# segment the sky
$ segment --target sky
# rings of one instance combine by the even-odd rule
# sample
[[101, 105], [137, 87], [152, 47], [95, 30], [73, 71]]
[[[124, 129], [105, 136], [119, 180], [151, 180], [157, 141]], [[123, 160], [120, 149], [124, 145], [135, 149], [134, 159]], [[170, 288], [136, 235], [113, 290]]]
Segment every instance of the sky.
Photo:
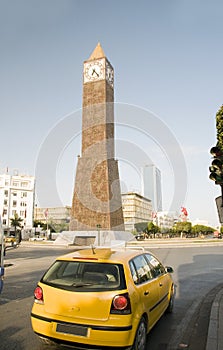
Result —
[[119, 161], [119, 169], [122, 192], [141, 190], [140, 168], [151, 162], [160, 169], [162, 178], [163, 210], [181, 210], [181, 206], [187, 207], [189, 221], [204, 220], [213, 226], [220, 224], [214, 199], [221, 194], [220, 189], [209, 178], [209, 167], [211, 163], [210, 148], [216, 144], [216, 134], [215, 115], [223, 103], [222, 76], [223, 48], [222, 41], [223, 31], [222, 22], [223, 4], [221, 0], [143, 0], [139, 1], [125, 0], [119, 1], [87, 0], [0, 0], [0, 121], [0, 172], [12, 171], [36, 176], [37, 186], [36, 202], [40, 206], [46, 207], [64, 205], [71, 205], [75, 176], [77, 157], [81, 152], [81, 123], [83, 62], [89, 58], [96, 45], [100, 43], [115, 72], [115, 98], [116, 106], [115, 119], [116, 157]]

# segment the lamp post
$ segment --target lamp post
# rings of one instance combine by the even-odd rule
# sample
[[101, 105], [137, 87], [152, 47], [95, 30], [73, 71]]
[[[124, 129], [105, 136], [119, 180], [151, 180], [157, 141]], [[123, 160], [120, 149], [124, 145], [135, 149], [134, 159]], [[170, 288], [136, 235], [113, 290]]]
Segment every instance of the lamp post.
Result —
[[46, 222], [46, 237], [48, 240], [48, 211], [49, 213], [48, 207], [44, 212], [44, 214]]
[[98, 224], [95, 226], [97, 227], [98, 235], [98, 245], [100, 246], [101, 245], [100, 238], [100, 232], [101, 226], [102, 225]]
[[4, 247], [5, 249], [4, 244], [4, 234], [2, 226], [1, 217], [0, 215], [0, 293], [1, 293], [3, 286], [4, 270]]
[[34, 207], [34, 224], [33, 222], [34, 230], [34, 237], [36, 237], [36, 230], [37, 222], [36, 224], [37, 218], [37, 204], [35, 204]]

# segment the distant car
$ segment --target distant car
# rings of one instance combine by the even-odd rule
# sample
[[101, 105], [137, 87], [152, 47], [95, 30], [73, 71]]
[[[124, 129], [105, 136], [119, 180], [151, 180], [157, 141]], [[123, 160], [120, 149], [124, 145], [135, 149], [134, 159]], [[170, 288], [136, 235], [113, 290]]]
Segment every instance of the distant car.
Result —
[[216, 231], [215, 231], [213, 235], [213, 239], [214, 238], [222, 239], [222, 234], [220, 232]]
[[12, 246], [16, 245], [17, 243], [17, 238], [13, 235], [8, 235], [10, 236], [5, 236], [4, 241], [5, 239], [5, 243], [6, 245], [9, 244]]
[[123, 249], [115, 250], [108, 248], [94, 248], [80, 250], [57, 258], [41, 279], [34, 292], [34, 302], [31, 314], [31, 320], [33, 331], [44, 340], [83, 349], [109, 347], [113, 349], [123, 348], [135, 350], [146, 350], [146, 335], [165, 312], [171, 312], [173, 307], [174, 293], [174, 284], [170, 274], [174, 270], [170, 267], [164, 267], [160, 261], [152, 254], [144, 251]]
[[139, 233], [135, 235], [136, 240], [140, 241], [141, 240], [145, 240], [145, 234], [143, 233]]

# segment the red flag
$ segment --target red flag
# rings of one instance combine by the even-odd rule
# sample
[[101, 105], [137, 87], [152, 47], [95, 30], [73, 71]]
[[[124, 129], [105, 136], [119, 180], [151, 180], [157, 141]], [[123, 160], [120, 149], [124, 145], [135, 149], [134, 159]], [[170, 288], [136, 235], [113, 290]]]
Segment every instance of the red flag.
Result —
[[181, 212], [186, 216], [188, 216], [188, 213], [186, 208], [185, 207], [181, 207]]

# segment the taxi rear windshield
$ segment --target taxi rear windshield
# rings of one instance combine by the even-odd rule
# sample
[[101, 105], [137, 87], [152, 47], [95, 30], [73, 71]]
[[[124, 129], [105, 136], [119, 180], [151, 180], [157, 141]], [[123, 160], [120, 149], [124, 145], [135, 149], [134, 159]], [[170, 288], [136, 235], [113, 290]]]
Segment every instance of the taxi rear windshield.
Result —
[[126, 289], [126, 282], [125, 282], [123, 266], [120, 264], [98, 263], [74, 261], [60, 261], [55, 262], [49, 269], [42, 278], [40, 282], [62, 289], [69, 290], [73, 290], [82, 292], [84, 291], [89, 292], [93, 291], [116, 290]]

